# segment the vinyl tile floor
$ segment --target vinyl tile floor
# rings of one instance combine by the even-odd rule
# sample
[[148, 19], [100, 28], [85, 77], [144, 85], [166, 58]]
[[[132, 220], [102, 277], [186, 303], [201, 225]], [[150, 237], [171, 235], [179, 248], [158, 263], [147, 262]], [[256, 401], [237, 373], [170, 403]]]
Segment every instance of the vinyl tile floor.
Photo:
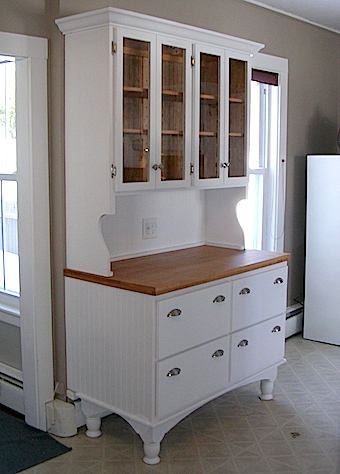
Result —
[[26, 474], [101, 474], [105, 473], [120, 474], [211, 474], [245, 473], [256, 474], [276, 473], [289, 474], [340, 474], [340, 347], [306, 340], [299, 334], [286, 340], [286, 355], [287, 363], [279, 368], [279, 373], [274, 388], [274, 401], [264, 402], [259, 400], [259, 383], [253, 383], [228, 393], [207, 404], [183, 420], [166, 435], [161, 444], [161, 461], [158, 465], [148, 466], [142, 462], [143, 452], [142, 441], [123, 419], [114, 414], [102, 419], [102, 437], [95, 439], [86, 438], [85, 428], [80, 428], [77, 435], [71, 438], [59, 438], [60, 442], [72, 447], [72, 451], [22, 472]]

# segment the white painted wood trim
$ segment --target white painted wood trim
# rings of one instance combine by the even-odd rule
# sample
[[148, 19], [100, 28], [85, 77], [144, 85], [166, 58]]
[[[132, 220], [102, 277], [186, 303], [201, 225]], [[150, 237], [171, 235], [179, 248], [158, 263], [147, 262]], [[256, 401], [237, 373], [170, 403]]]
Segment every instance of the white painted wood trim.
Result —
[[[20, 299], [20, 309], [24, 392], [23, 396], [26, 422], [31, 425], [46, 430], [45, 403], [53, 399], [53, 369], [51, 303], [49, 193], [47, 111], [47, 39], [7, 33], [0, 33], [0, 53], [22, 58], [24, 59], [17, 62], [17, 73], [27, 88], [18, 88], [18, 117], [17, 122], [18, 138], [18, 171], [17, 176], [18, 188], [19, 230], [20, 275], [21, 294]], [[19, 118], [25, 116], [25, 121]], [[26, 118], [29, 117], [29, 125]]]
[[164, 19], [111, 7], [107, 7], [95, 11], [78, 14], [55, 20], [62, 34], [72, 33], [99, 27], [105, 25], [118, 26], [141, 29], [151, 32], [203, 43], [226, 48], [232, 50], [245, 52], [249, 54], [254, 54], [264, 47], [264, 44], [258, 43], [224, 34]]
[[284, 252], [284, 227], [285, 205], [286, 177], [287, 142], [288, 90], [288, 59], [278, 57], [261, 53], [258, 53], [250, 62], [250, 67], [259, 68], [267, 71], [274, 72], [279, 74], [280, 97], [280, 106], [279, 129], [278, 139], [279, 145], [278, 155], [279, 155], [277, 171], [278, 200], [277, 202], [275, 227], [276, 239], [276, 247], [273, 251], [280, 252]]

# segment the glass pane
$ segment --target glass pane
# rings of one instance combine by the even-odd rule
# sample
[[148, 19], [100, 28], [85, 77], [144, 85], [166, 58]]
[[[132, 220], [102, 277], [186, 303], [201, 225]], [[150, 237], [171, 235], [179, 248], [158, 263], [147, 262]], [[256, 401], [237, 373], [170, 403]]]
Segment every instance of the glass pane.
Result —
[[150, 43], [128, 38], [124, 38], [123, 43], [123, 154], [123, 182], [145, 182], [149, 180], [149, 132], [150, 126], [149, 103], [150, 65]]
[[260, 168], [260, 124], [261, 120], [260, 107], [260, 84], [251, 80], [250, 101], [251, 101], [250, 108], [250, 132], [249, 155], [249, 167], [251, 170]]
[[5, 174], [10, 174], [15, 173], [17, 169], [16, 148], [16, 119], [15, 96], [15, 58], [4, 56], [0, 56], [0, 151], [0, 173]]
[[184, 154], [185, 100], [185, 49], [164, 45], [162, 47], [162, 152], [162, 163], [163, 167], [161, 176], [163, 181], [170, 180], [180, 180], [184, 179]]
[[229, 177], [241, 177], [246, 176], [246, 157], [245, 153], [246, 131], [246, 70], [246, 62], [240, 60], [230, 59], [229, 66], [229, 153]]
[[218, 178], [220, 173], [219, 161], [220, 122], [219, 111], [220, 103], [220, 57], [211, 54], [201, 53], [200, 60], [200, 105], [199, 158], [199, 179]]
[[18, 245], [18, 230], [17, 221], [18, 217], [17, 208], [17, 185], [16, 181], [3, 181], [1, 183], [1, 198], [2, 204], [1, 227], [1, 241], [2, 279], [0, 282], [2, 289], [8, 292], [19, 294], [19, 268]]

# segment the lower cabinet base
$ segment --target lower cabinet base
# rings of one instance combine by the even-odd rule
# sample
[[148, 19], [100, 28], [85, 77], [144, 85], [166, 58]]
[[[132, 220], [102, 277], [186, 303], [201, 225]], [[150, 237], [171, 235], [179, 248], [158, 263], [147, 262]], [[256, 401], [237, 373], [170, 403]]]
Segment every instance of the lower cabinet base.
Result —
[[141, 438], [144, 444], [144, 462], [151, 465], [160, 463], [160, 444], [166, 433], [188, 415], [208, 402], [232, 390], [256, 381], [261, 381], [260, 387], [261, 391], [260, 399], [264, 401], [268, 401], [273, 399], [273, 388], [277, 375], [277, 367], [286, 362], [283, 358], [279, 363], [244, 380], [228, 387], [222, 391], [206, 399], [200, 401], [181, 411], [170, 416], [163, 420], [157, 420], [153, 422], [124, 413], [112, 407], [102, 403], [98, 400], [94, 400], [81, 393], [73, 392], [75, 398], [80, 398], [82, 409], [86, 419], [86, 424], [87, 428], [86, 435], [91, 438], [95, 438], [101, 436], [101, 418], [110, 414], [115, 413], [119, 415], [126, 420]]

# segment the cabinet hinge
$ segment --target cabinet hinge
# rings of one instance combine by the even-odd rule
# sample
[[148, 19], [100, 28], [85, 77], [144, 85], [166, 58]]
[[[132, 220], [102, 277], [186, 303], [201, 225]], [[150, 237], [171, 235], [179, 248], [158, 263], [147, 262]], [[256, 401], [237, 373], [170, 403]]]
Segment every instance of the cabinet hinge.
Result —
[[191, 60], [191, 66], [194, 66], [195, 64], [195, 59], [192, 55]]
[[190, 174], [192, 175], [194, 172], [194, 166], [191, 162], [190, 167]]
[[115, 42], [114, 44], [113, 40], [112, 43], [111, 50], [112, 54], [116, 53], [117, 46]]
[[114, 178], [115, 177], [117, 172], [117, 169], [112, 163], [111, 168], [111, 178]]

